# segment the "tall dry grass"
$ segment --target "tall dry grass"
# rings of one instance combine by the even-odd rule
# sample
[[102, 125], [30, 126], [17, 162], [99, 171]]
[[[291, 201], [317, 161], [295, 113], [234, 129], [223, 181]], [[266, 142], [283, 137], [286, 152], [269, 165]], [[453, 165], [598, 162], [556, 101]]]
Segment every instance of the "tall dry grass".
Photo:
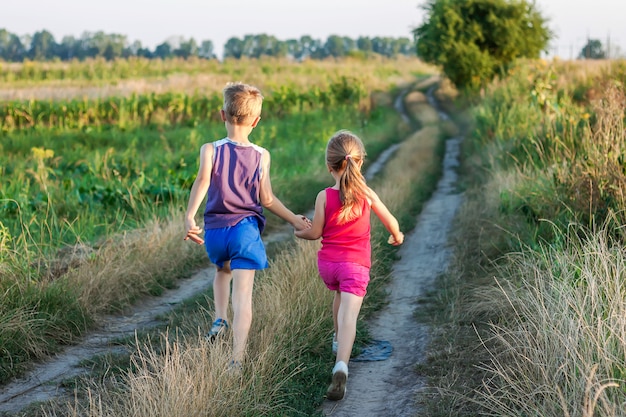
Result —
[[[173, 215], [167, 220], [153, 219], [140, 228], [110, 237], [77, 266], [69, 270], [65, 277], [71, 287], [79, 290], [78, 300], [88, 311], [91, 316], [123, 310], [139, 297], [148, 294], [156, 294], [164, 288], [172, 287], [178, 278], [188, 276], [193, 269], [206, 262], [206, 255], [200, 246], [184, 244], [180, 232], [184, 227], [181, 217]], [[187, 259], [186, 263], [181, 266], [180, 259]]]
[[599, 232], [579, 240], [575, 238], [562, 247], [544, 247], [542, 251], [510, 254], [504, 267], [499, 268], [498, 274], [502, 287], [501, 296], [507, 300], [514, 312], [504, 324], [493, 324], [494, 343], [497, 347], [485, 369], [492, 378], [485, 386], [485, 391], [480, 394], [484, 407], [496, 415], [527, 415], [581, 417], [626, 415], [626, 392], [626, 285], [626, 254], [621, 244], [611, 240], [605, 233]]
[[476, 415], [566, 417], [625, 416], [626, 388], [626, 255], [622, 243], [611, 238], [606, 231], [585, 234], [575, 226], [555, 242], [542, 245], [536, 250], [522, 244], [532, 238], [533, 228], [519, 228], [526, 220], [524, 215], [508, 215], [498, 211], [500, 191], [515, 185], [515, 172], [499, 172], [483, 187], [466, 192], [466, 202], [459, 212], [456, 224], [455, 259], [451, 269], [442, 281], [433, 313], [440, 325], [436, 331], [436, 342], [424, 372], [432, 378], [434, 386], [429, 412], [434, 416], [472, 416]]
[[[481, 106], [475, 111], [477, 132], [465, 149], [465, 171], [472, 174], [465, 205], [458, 214], [455, 263], [442, 283], [436, 306], [441, 325], [428, 371], [438, 386], [430, 415], [470, 415], [567, 417], [622, 416], [626, 413], [626, 295], [624, 285], [626, 267], [623, 235], [624, 211], [624, 88], [604, 64], [586, 72], [584, 65], [571, 74], [557, 72], [570, 68], [565, 65], [547, 68], [545, 63], [532, 63], [532, 68], [517, 67], [521, 75], [495, 82]], [[591, 91], [587, 84], [591, 79], [597, 82]]]
[[187, 330], [192, 336], [162, 334], [161, 340], [150, 343], [141, 343], [133, 356], [134, 369], [121, 379], [112, 381], [95, 392], [91, 392], [87, 403], [75, 403], [61, 413], [50, 410], [48, 415], [101, 416], [151, 416], [186, 417], [191, 416], [280, 415], [287, 412], [285, 402], [285, 385], [300, 369], [301, 353], [303, 349], [311, 349], [310, 340], [327, 341], [332, 327], [328, 310], [329, 294], [317, 276], [316, 262], [316, 242], [301, 241], [272, 260], [270, 269], [258, 274], [254, 298], [254, 324], [251, 330], [248, 357], [241, 375], [228, 368], [232, 340], [228, 337], [213, 345], [207, 345], [200, 332], [207, 327], [191, 329], [199, 318], [192, 319]]

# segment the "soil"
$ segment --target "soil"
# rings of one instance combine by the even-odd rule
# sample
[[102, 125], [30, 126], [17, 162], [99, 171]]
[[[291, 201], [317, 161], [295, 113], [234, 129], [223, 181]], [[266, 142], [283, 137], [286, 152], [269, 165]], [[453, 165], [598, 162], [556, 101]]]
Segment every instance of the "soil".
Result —
[[[388, 341], [393, 345], [393, 352], [388, 360], [367, 362], [350, 362], [347, 394], [342, 401], [335, 402], [325, 401], [321, 408], [324, 415], [341, 416], [411, 416], [419, 412], [415, 396], [425, 387], [425, 381], [415, 370], [415, 365], [423, 361], [429, 338], [429, 329], [414, 318], [419, 299], [427, 293], [438, 276], [445, 271], [450, 255], [448, 236], [455, 213], [463, 197], [455, 190], [460, 138], [447, 140], [447, 148], [444, 160], [443, 175], [434, 194], [424, 207], [414, 230], [407, 234], [399, 253], [401, 258], [394, 266], [389, 291], [389, 304], [368, 324], [373, 338]], [[133, 307], [128, 315], [106, 317], [99, 331], [90, 334], [78, 344], [67, 349], [46, 361], [35, 365], [29, 373], [0, 388], [0, 415], [19, 412], [32, 403], [72, 395], [61, 387], [62, 381], [87, 371], [79, 364], [86, 358], [123, 348], [111, 346], [114, 340], [160, 324], [156, 317], [171, 310], [176, 305], [198, 293], [206, 290], [212, 283], [214, 268], [210, 267], [181, 282], [178, 288], [165, 291], [161, 296], [148, 298]], [[366, 171], [366, 177], [373, 177], [397, 147], [391, 147]], [[267, 237], [268, 241], [278, 241], [283, 234], [279, 231]], [[401, 94], [395, 104], [400, 113], [404, 113]], [[433, 104], [432, 94], [427, 94]], [[447, 116], [439, 112], [441, 118]]]

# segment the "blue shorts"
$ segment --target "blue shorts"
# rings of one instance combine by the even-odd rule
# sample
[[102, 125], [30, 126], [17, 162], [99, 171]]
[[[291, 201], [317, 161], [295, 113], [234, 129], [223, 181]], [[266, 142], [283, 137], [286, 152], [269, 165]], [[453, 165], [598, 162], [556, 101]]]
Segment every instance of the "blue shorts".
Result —
[[222, 228], [210, 229], [206, 229], [204, 237], [206, 250], [210, 260], [221, 269], [226, 261], [230, 261], [230, 269], [242, 269], [253, 270], [264, 269], [268, 267], [267, 257], [264, 244], [261, 239], [257, 218], [251, 216], [245, 218], [235, 225]]

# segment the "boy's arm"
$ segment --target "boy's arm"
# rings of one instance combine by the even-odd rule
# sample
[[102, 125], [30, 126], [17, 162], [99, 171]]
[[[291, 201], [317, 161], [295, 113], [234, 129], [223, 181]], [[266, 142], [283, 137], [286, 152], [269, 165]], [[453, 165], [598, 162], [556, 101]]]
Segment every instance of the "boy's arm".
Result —
[[371, 201], [371, 207], [377, 216], [391, 235], [388, 241], [391, 245], [397, 246], [403, 243], [404, 235], [400, 230], [398, 221], [390, 212], [374, 191], [370, 189], [369, 192], [369, 197]]
[[200, 236], [203, 230], [195, 224], [195, 216], [208, 190], [210, 183], [213, 159], [214, 149], [213, 144], [209, 143], [202, 146], [200, 150], [200, 159], [198, 173], [191, 189], [187, 210], [185, 216], [185, 225], [186, 231], [184, 240], [191, 240], [198, 244], [203, 244], [204, 240]]
[[268, 210], [289, 223], [297, 230], [307, 229], [310, 225], [309, 221], [303, 216], [295, 214], [284, 205], [273, 193], [270, 178], [270, 155], [268, 151], [264, 150], [261, 163], [262, 167], [262, 172], [260, 184], [260, 197], [261, 205]]
[[310, 228], [301, 230], [296, 230], [295, 235], [300, 238], [310, 240], [315, 240], [321, 237], [325, 220], [326, 193], [324, 189], [317, 195], [315, 205], [315, 210], [311, 226]]

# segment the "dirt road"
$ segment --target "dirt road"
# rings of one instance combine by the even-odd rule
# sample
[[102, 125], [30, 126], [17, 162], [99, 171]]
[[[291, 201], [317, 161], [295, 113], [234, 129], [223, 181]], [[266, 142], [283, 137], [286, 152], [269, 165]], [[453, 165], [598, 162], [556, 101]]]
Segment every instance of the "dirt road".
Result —
[[[390, 303], [370, 325], [373, 338], [389, 340], [395, 348], [390, 359], [378, 362], [351, 363], [347, 397], [339, 403], [324, 403], [324, 414], [336, 416], [397, 416], [412, 415], [414, 408], [414, 394], [423, 384], [411, 366], [422, 360], [424, 349], [428, 342], [428, 330], [413, 320], [415, 301], [431, 286], [433, 281], [447, 266], [447, 235], [453, 217], [462, 197], [454, 193], [455, 175], [459, 139], [450, 139], [444, 165], [444, 174], [437, 190], [420, 215], [417, 227], [408, 235], [400, 252], [402, 258], [394, 267], [394, 278], [390, 287]], [[180, 282], [179, 288], [167, 291], [159, 297], [151, 297], [134, 306], [129, 315], [107, 317], [99, 331], [90, 334], [79, 344], [69, 348], [45, 362], [36, 365], [31, 372], [0, 388], [0, 414], [18, 412], [31, 403], [60, 397], [70, 394], [60, 387], [62, 381], [86, 371], [79, 364], [85, 359], [114, 350], [110, 342], [121, 337], [133, 335], [135, 331], [152, 327], [159, 323], [154, 318], [169, 311], [182, 301], [206, 289], [211, 285], [214, 272], [212, 267]], [[394, 151], [395, 147], [385, 152], [370, 168], [365, 175], [371, 179]], [[269, 241], [280, 239], [281, 232], [268, 237]], [[402, 114], [402, 100], [396, 101], [396, 106]]]

